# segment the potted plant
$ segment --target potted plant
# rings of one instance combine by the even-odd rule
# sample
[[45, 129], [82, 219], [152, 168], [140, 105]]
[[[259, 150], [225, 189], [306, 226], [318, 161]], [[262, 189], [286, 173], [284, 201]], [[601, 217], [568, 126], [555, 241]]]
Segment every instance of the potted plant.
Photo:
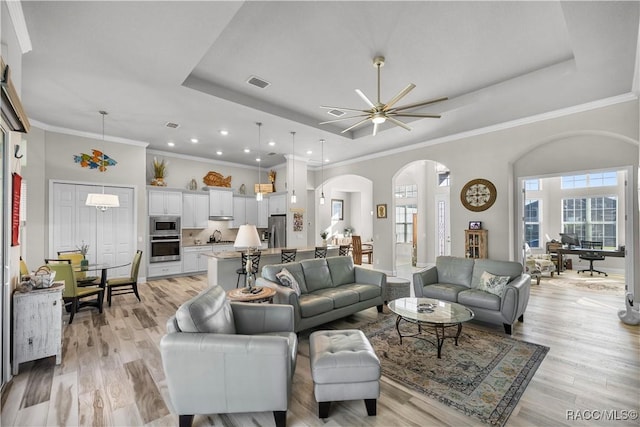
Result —
[[322, 231], [320, 234], [320, 235], [322, 239], [322, 245], [325, 246], [327, 245], [327, 241], [326, 239], [328, 235], [328, 232], [326, 231]]
[[166, 186], [166, 182], [164, 182], [164, 178], [166, 177], [167, 173], [167, 169], [168, 161], [163, 158], [160, 162], [155, 156], [153, 160], [153, 165], [154, 179], [152, 180], [151, 185], [158, 186]]
[[86, 258], [87, 252], [88, 254], [89, 245], [82, 241], [81, 245], [77, 246], [77, 250], [78, 250], [81, 255], [82, 253], [83, 258], [80, 262], [81, 267], [85, 267], [88, 266], [88, 261]]

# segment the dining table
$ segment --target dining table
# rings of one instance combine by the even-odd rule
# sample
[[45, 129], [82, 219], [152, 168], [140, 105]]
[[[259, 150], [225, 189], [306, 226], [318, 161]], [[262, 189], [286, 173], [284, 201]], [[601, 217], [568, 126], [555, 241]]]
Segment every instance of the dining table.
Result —
[[104, 263], [96, 263], [84, 265], [74, 265], [74, 271], [79, 272], [100, 271], [100, 278], [99, 282], [90, 282], [77, 285], [80, 286], [92, 286], [98, 284], [102, 289], [106, 289], [108, 270], [112, 270], [127, 266], [131, 264], [129, 261], [125, 263], [118, 263], [114, 264]]

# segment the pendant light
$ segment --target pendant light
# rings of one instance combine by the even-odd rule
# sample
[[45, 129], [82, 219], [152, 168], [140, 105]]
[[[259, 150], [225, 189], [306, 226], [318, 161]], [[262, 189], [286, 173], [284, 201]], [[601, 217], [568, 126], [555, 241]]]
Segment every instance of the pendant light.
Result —
[[[91, 193], [87, 195], [85, 206], [93, 206], [97, 209], [103, 212], [110, 208], [120, 207], [118, 195], [112, 194], [105, 194], [104, 183], [102, 186], [102, 193]], [[102, 139], [103, 143], [102, 152], [102, 158], [98, 168], [99, 172], [105, 172], [106, 170], [104, 149], [105, 133], [105, 117], [108, 113], [106, 111], [100, 110], [99, 112], [102, 116]]]
[[[258, 191], [256, 194], [256, 199], [258, 202], [263, 200], [263, 197], [261, 183], [261, 161], [260, 157], [257, 158], [258, 164]], [[262, 123], [260, 122], [255, 122], [258, 127], [258, 156], [260, 156], [260, 149], [261, 129]]]
[[324, 144], [325, 140], [321, 138], [321, 189], [320, 204], [323, 205], [325, 204], [325, 198], [323, 190], [324, 178], [323, 166], [324, 164]]
[[291, 156], [292, 166], [292, 191], [291, 198], [290, 200], [291, 204], [295, 204], [297, 200], [295, 192], [295, 135], [296, 131], [291, 131], [292, 137], [292, 152]]

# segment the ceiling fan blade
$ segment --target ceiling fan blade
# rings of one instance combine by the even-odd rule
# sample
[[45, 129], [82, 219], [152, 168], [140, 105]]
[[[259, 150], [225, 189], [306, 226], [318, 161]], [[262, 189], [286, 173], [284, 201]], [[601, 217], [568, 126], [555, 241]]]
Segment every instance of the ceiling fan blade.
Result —
[[376, 109], [376, 107], [362, 91], [358, 89], [355, 90], [355, 91], [372, 109]]
[[364, 115], [352, 116], [343, 118], [335, 119], [327, 121], [321, 122], [319, 123], [320, 125], [325, 124], [333, 123], [351, 119], [355, 118], [364, 117], [369, 117], [369, 114], [362, 114]]
[[366, 122], [371, 119], [368, 118], [368, 117], [360, 121], [346, 129], [341, 132], [341, 133], [345, 133], [358, 126]]
[[369, 110], [357, 109], [341, 107], [324, 106], [320, 106], [320, 108], [332, 110], [332, 109], [344, 111], [363, 112], [369, 112]]
[[395, 108], [394, 111], [398, 111], [415, 108], [443, 101], [448, 100], [448, 97], [443, 97], [441, 98], [440, 98], [428, 101], [417, 103]]
[[372, 136], [376, 136], [378, 128], [378, 123], [374, 123]]
[[393, 98], [383, 107], [383, 111], [387, 111], [388, 110], [396, 103], [402, 98], [408, 94], [408, 93], [416, 87], [413, 83], [411, 83], [408, 85]]
[[392, 115], [398, 117], [409, 117], [428, 118], [441, 118], [441, 115], [426, 114], [416, 113], [390, 113], [386, 116]]
[[409, 131], [412, 129], [407, 125], [401, 121], [389, 116], [387, 116], [387, 120], [388, 120], [397, 125]]

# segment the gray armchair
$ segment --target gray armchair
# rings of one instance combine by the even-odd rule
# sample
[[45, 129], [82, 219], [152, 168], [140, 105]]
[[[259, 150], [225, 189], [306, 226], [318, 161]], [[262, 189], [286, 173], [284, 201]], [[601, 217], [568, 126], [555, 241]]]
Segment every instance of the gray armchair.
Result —
[[222, 288], [215, 286], [207, 289], [181, 306], [176, 313], [167, 323], [168, 333], [161, 339], [160, 348], [171, 402], [179, 417], [180, 426], [191, 426], [195, 414], [204, 414], [273, 411], [276, 425], [286, 427], [286, 413], [291, 392], [291, 383], [295, 369], [297, 349], [297, 337], [294, 331], [293, 309], [290, 305], [234, 303], [228, 301]]

